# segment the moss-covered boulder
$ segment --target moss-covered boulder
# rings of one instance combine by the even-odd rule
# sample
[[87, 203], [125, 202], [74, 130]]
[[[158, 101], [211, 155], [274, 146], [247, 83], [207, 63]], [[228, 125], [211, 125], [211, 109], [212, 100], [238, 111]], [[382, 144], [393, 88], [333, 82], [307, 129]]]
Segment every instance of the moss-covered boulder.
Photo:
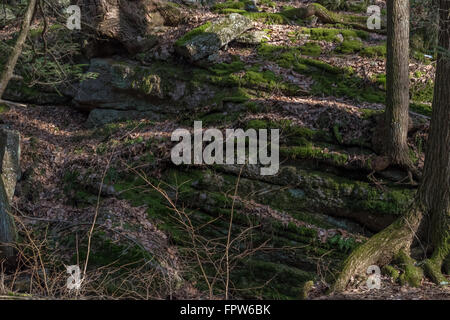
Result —
[[252, 21], [249, 19], [237, 13], [233, 13], [228, 16], [220, 18], [214, 21], [205, 24], [192, 30], [176, 41], [175, 46], [177, 53], [185, 57], [192, 62], [206, 57], [214, 53], [227, 44], [252, 27]]
[[[122, 61], [117, 61], [109, 59], [92, 59], [89, 72], [97, 76], [93, 79], [89, 79], [82, 82], [74, 99], [74, 103], [78, 108], [89, 111], [97, 109], [91, 118], [91, 124], [99, 125], [122, 119], [130, 119], [142, 116], [158, 120], [171, 117], [182, 112], [191, 111], [199, 107], [218, 102], [218, 90], [224, 91], [205, 81], [205, 70], [186, 67], [185, 65], [177, 65], [169, 63], [153, 63], [150, 67], [146, 67]], [[103, 109], [108, 111], [99, 111]]]

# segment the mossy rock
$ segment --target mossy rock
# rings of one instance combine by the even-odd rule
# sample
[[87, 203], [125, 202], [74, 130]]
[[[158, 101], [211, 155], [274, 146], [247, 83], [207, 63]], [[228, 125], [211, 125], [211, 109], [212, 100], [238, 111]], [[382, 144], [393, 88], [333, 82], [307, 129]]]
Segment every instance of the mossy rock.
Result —
[[228, 16], [223, 17], [205, 24], [192, 30], [179, 39], [175, 43], [175, 48], [178, 53], [192, 62], [206, 57], [214, 53], [244, 32], [248, 30], [252, 27], [252, 22], [248, 18], [236, 13], [233, 13]]

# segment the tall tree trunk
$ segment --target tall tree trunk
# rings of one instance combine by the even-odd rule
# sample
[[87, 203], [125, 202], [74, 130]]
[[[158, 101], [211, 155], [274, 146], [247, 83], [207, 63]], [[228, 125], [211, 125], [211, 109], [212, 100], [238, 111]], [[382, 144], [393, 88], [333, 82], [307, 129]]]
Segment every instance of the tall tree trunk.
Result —
[[382, 266], [390, 262], [400, 250], [408, 251], [422, 218], [426, 217], [430, 222], [430, 240], [434, 250], [431, 258], [425, 261], [424, 268], [428, 276], [437, 283], [446, 282], [441, 271], [445, 258], [449, 256], [450, 242], [450, 125], [450, 0], [440, 0], [440, 24], [439, 45], [442, 52], [438, 57], [430, 132], [426, 149], [426, 155], [424, 171], [424, 178], [419, 188], [414, 202], [404, 216], [357, 248], [345, 261], [342, 271], [334, 285], [334, 291], [340, 291], [344, 290], [352, 276], [365, 273], [370, 265]]
[[432, 257], [427, 261], [425, 271], [437, 283], [445, 281], [440, 270], [445, 259], [450, 254], [450, 0], [440, 0], [439, 9], [440, 22], [438, 47], [439, 51], [437, 68], [435, 80], [435, 87], [432, 111], [432, 121], [427, 146], [427, 155], [424, 170], [424, 183], [427, 187], [423, 193], [421, 201], [425, 204], [429, 211], [427, 216], [429, 223], [429, 239], [434, 251]]
[[22, 48], [24, 44], [30, 28], [31, 22], [36, 5], [37, 0], [30, 0], [23, 20], [20, 33], [12, 52], [9, 57], [7, 61], [3, 72], [0, 78], [0, 101], [11, 78], [18, 59], [22, 51]]
[[403, 166], [411, 167], [407, 142], [408, 125], [409, 117], [409, 25], [410, 9], [408, 0], [387, 0], [387, 48], [386, 77], [387, 84], [386, 107], [384, 123], [386, 136], [383, 142], [383, 153], [391, 158], [391, 163]]
[[[16, 239], [16, 231], [14, 221], [12, 216], [8, 198], [3, 181], [0, 181], [0, 259], [7, 259], [7, 264], [12, 262], [15, 254], [14, 249], [11, 245]], [[2, 74], [0, 78], [0, 103], [4, 92], [13, 74], [14, 69], [18, 59], [22, 51], [23, 46], [30, 28], [31, 22], [37, 1], [35, 0], [30, 0], [23, 20], [20, 33], [12, 52], [9, 57]]]

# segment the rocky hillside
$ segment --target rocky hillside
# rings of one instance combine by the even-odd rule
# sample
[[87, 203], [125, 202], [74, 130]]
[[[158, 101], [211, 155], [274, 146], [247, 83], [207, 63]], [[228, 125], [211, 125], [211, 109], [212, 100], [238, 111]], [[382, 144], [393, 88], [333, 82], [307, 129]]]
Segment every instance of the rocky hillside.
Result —
[[[368, 1], [257, 1], [234, 1], [220, 2], [187, 0], [176, 2], [102, 0], [94, 11], [87, 1], [77, 1], [92, 23], [77, 31], [67, 30], [58, 16], [49, 20], [49, 28], [36, 23], [4, 99], [25, 103], [24, 107], [0, 106], [0, 121], [4, 126], [21, 132], [21, 173], [12, 203], [20, 224], [22, 268], [19, 279], [7, 277], [4, 284], [12, 292], [59, 296], [70, 295], [65, 288], [65, 265], [78, 264], [83, 267], [88, 254], [87, 280], [82, 293], [89, 296], [149, 298], [223, 297], [227, 289], [233, 298], [299, 299], [305, 296], [305, 283], [312, 281], [318, 297], [333, 280], [343, 260], [357, 245], [392, 222], [409, 205], [418, 183], [408, 173], [385, 165], [375, 133], [385, 98], [385, 30], [368, 30], [366, 22]], [[280, 170], [276, 176], [261, 176], [257, 166], [225, 165], [174, 165], [170, 160], [171, 134], [177, 127], [192, 130], [194, 120], [201, 120], [204, 128], [280, 129]], [[418, 169], [422, 169], [433, 91], [434, 61], [420, 40], [411, 52], [411, 120], [409, 138], [411, 158]], [[11, 23], [1, 28], [0, 66], [16, 36], [18, 27]], [[90, 248], [87, 235], [95, 223]], [[390, 286], [397, 280], [386, 278], [383, 286]], [[375, 2], [385, 14], [385, 1]], [[20, 14], [9, 8], [6, 15]]]

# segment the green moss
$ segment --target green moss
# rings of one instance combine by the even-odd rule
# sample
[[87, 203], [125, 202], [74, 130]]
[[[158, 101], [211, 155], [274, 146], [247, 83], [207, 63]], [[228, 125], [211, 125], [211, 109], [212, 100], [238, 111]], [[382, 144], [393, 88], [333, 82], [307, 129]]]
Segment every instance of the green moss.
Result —
[[300, 52], [305, 55], [316, 57], [320, 55], [322, 50], [321, 49], [321, 48], [317, 43], [309, 42], [304, 45], [300, 47]]
[[360, 51], [363, 47], [363, 43], [361, 41], [355, 40], [345, 40], [336, 48], [336, 52], [346, 54], [356, 53]]
[[335, 152], [325, 152], [322, 148], [314, 146], [310, 144], [305, 146], [301, 146], [281, 147], [280, 150], [280, 154], [284, 156], [288, 157], [292, 159], [306, 159], [325, 160], [329, 160], [333, 161], [337, 165], [341, 165], [345, 164], [348, 160], [348, 155], [346, 154]]
[[369, 46], [362, 48], [362, 50], [360, 52], [361, 55], [373, 58], [382, 58], [386, 57], [387, 52], [386, 45], [378, 45], [376, 46]]
[[92, 205], [96, 203], [98, 199], [98, 195], [95, 194], [86, 189], [79, 181], [78, 178], [81, 174], [77, 171], [69, 171], [64, 174], [63, 180], [63, 190], [68, 200], [69, 204], [73, 205], [73, 206], [81, 208]]
[[394, 260], [396, 264], [402, 271], [402, 273], [399, 278], [401, 284], [403, 285], [408, 284], [414, 287], [419, 287], [423, 278], [423, 272], [421, 268], [415, 266], [415, 261], [407, 254], [403, 251], [400, 251], [396, 256]]
[[367, 210], [371, 212], [394, 215], [400, 215], [407, 207], [413, 199], [413, 191], [405, 189], [393, 189], [383, 194], [373, 191], [366, 194], [366, 199], [354, 202], [354, 206], [360, 209]]
[[0, 114], [3, 113], [7, 112], [9, 111], [9, 107], [5, 104], [0, 104]]
[[328, 142], [331, 140], [329, 136], [326, 132], [318, 130], [312, 130], [308, 128], [302, 127], [295, 125], [289, 120], [276, 121], [264, 119], [254, 119], [247, 122], [246, 127], [248, 129], [253, 129], [257, 130], [262, 129], [279, 129], [281, 136], [281, 140], [285, 142], [290, 145], [305, 146], [310, 146], [312, 141], [324, 141]]
[[386, 87], [386, 74], [377, 74], [373, 76], [373, 81], [377, 84], [381, 86], [385, 91]]
[[365, 26], [367, 23], [367, 16], [363, 15], [356, 15], [347, 14], [340, 16], [342, 17], [344, 22], [350, 23], [354, 23], [358, 24], [363, 25]]
[[368, 5], [369, 5], [369, 1], [365, 0], [367, 1], [355, 2], [349, 2], [348, 5], [348, 10], [354, 12], [364, 13], [364, 15], [367, 11]]
[[314, 285], [314, 282], [312, 281], [308, 281], [301, 285], [301, 290], [299, 298], [301, 300], [306, 300], [308, 297], [309, 293], [312, 289]]
[[346, 10], [345, 1], [343, 0], [317, 0], [317, 2], [329, 10], [337, 11], [340, 10]]
[[235, 61], [231, 63], [223, 63], [217, 64], [210, 68], [210, 71], [217, 75], [226, 75], [237, 72], [245, 69], [245, 65], [243, 62], [239, 60], [240, 61]]
[[262, 44], [258, 50], [259, 55], [266, 59], [276, 62], [280, 66], [284, 68], [292, 69], [297, 72], [310, 75], [314, 79], [314, 83], [310, 90], [313, 95], [324, 96], [342, 96], [360, 101], [364, 101], [382, 103], [385, 101], [385, 92], [374, 85], [368, 84], [366, 80], [360, 78], [354, 75], [350, 69], [338, 68], [319, 60], [302, 58], [299, 49], [281, 46], [275, 46], [266, 44]]
[[291, 21], [283, 15], [279, 13], [261, 12], [247, 12], [243, 15], [253, 20], [261, 22], [269, 25], [276, 24], [287, 24]]
[[319, 40], [332, 41], [336, 42], [339, 41], [339, 34], [346, 40], [352, 41], [353, 40], [362, 39], [366, 40], [369, 38], [369, 34], [367, 32], [360, 30], [347, 29], [325, 28], [301, 28], [299, 32], [300, 34], [304, 34], [309, 35], [311, 40]]
[[366, 109], [364, 108], [359, 110], [362, 112], [362, 118], [367, 120], [373, 117], [381, 114], [384, 113], [384, 110], [370, 109]]
[[284, 81], [281, 77], [276, 75], [271, 70], [260, 71], [260, 67], [256, 65], [249, 68], [245, 71], [243, 70], [244, 64], [240, 62], [234, 62], [230, 64], [223, 63], [215, 66], [210, 70], [216, 74], [209, 77], [209, 81], [213, 84], [221, 86], [249, 88], [254, 89], [263, 89], [265, 92], [277, 90], [287, 93], [294, 93], [297, 91], [297, 87]]
[[339, 125], [337, 124], [333, 126], [333, 132], [335, 137], [339, 144], [343, 144], [343, 138], [339, 130]]
[[326, 8], [320, 4], [316, 3], [312, 3], [311, 6], [313, 6], [317, 13], [317, 11], [319, 11], [331, 18], [334, 22], [344, 21], [343, 20], [343, 16], [337, 13], [331, 11]]
[[216, 113], [209, 114], [200, 117], [200, 120], [202, 120], [204, 126], [209, 126], [213, 124], [228, 124], [232, 123], [238, 119], [241, 113], [237, 112], [229, 113], [218, 112]]
[[208, 22], [198, 27], [193, 29], [184, 35], [175, 42], [175, 45], [178, 46], [182, 46], [184, 45], [195, 37], [201, 34], [205, 33], [206, 30], [212, 25], [211, 22]]
[[302, 73], [314, 73], [318, 70], [325, 71], [329, 73], [336, 74], [342, 73], [342, 69], [333, 66], [325, 62], [319, 60], [306, 58], [301, 58], [301, 48], [296, 48], [280, 46], [275, 46], [267, 44], [262, 44], [258, 50], [259, 55], [267, 59], [277, 62], [281, 67], [288, 68], [292, 68], [296, 71]]
[[382, 270], [383, 274], [384, 274], [388, 276], [392, 279], [393, 282], [396, 282], [400, 276], [400, 271], [398, 270], [394, 267], [390, 265], [385, 265]]
[[416, 82], [411, 85], [411, 90], [410, 88], [411, 96], [411, 100], [415, 102], [426, 102], [430, 103], [433, 101], [434, 87], [434, 83], [432, 80], [428, 80], [426, 83], [422, 83]]
[[214, 4], [213, 9], [215, 11], [219, 11], [227, 9], [234, 9], [241, 10], [245, 11], [245, 3], [242, 1], [225, 1], [227, 2], [218, 3]]
[[258, 3], [260, 5], [269, 6], [267, 7], [275, 8], [276, 6], [276, 2], [275, 2], [271, 0], [259, 0]]
[[425, 273], [434, 283], [442, 285], [448, 285], [449, 283], [447, 279], [443, 275], [441, 269], [441, 265], [434, 260], [432, 259], [428, 259], [424, 261], [424, 265], [423, 266]]
[[228, 9], [222, 9], [218, 11], [218, 13], [225, 14], [229, 14], [233, 13], [244, 14], [248, 12], [246, 10], [238, 9], [226, 8]]

